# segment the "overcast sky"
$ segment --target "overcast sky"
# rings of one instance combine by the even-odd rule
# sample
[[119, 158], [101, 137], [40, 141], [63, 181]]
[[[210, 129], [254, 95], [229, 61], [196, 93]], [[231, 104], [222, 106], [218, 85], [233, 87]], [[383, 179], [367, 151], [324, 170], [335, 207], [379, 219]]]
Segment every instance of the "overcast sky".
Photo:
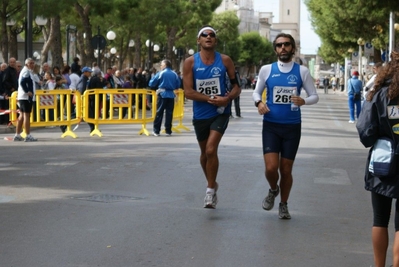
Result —
[[[303, 2], [303, 0], [301, 0], [301, 17], [300, 22], [301, 44], [301, 54], [316, 54], [317, 50], [321, 43], [319, 37], [313, 32], [311, 24], [309, 20], [309, 14], [306, 6]], [[254, 8], [256, 11], [269, 12], [273, 12], [274, 15], [273, 22], [278, 23], [279, 21], [279, 0], [254, 0]]]

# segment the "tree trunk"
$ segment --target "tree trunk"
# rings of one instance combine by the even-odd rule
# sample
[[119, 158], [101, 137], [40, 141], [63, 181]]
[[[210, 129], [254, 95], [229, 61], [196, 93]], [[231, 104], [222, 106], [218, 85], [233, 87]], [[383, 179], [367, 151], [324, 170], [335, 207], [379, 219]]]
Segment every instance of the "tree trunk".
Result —
[[[84, 9], [79, 3], [75, 3], [74, 6], [77, 13], [78, 13], [83, 25], [84, 31], [78, 34], [81, 38], [78, 38], [78, 50], [79, 48], [81, 58], [80, 59], [82, 66], [92, 66], [93, 63], [96, 62], [96, 58], [94, 56], [94, 49], [91, 45], [91, 40], [93, 36], [92, 29], [92, 25], [91, 25], [89, 16], [90, 10], [90, 6], [86, 5]], [[84, 32], [85, 34], [86, 38], [82, 38]], [[98, 66], [100, 68], [102, 67]]]
[[17, 40], [18, 34], [10, 32], [12, 31], [10, 30], [9, 38], [8, 41], [8, 45], [9, 49], [8, 50], [9, 56], [8, 58], [14, 57], [15, 58], [18, 60], [18, 45]]
[[61, 71], [64, 66], [64, 61], [62, 55], [62, 46], [61, 29], [60, 16], [58, 15], [52, 18], [51, 19], [51, 28], [53, 36], [52, 41], [50, 45], [52, 54], [52, 66], [57, 66], [61, 69]]
[[133, 67], [136, 68], [138, 68], [142, 66], [141, 63], [141, 45], [142, 45], [141, 41], [141, 37], [139, 33], [137, 33], [134, 40], [135, 44], [134, 61]]
[[4, 62], [8, 62], [9, 57], [8, 52], [8, 47], [9, 49], [8, 43], [7, 24], [6, 26], [7, 16], [6, 9], [7, 11], [7, 5], [6, 1], [3, 1], [2, 9], [0, 13], [2, 22], [2, 26], [1, 35], [2, 35], [1, 40], [1, 50], [3, 57]]

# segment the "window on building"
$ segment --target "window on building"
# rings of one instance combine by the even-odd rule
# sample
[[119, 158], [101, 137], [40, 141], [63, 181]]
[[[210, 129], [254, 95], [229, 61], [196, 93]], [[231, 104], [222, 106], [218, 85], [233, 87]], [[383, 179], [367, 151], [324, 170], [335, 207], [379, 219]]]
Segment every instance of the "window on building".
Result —
[[288, 8], [287, 13], [287, 15], [290, 15], [290, 10]]

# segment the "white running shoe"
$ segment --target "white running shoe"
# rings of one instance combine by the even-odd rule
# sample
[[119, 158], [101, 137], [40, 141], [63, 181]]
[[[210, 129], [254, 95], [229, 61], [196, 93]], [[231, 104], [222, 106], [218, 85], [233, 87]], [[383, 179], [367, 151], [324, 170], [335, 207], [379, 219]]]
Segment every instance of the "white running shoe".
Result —
[[206, 195], [204, 201], [204, 208], [206, 208], [215, 209], [218, 201], [217, 196], [218, 185], [216, 182], [215, 192], [214, 194], [210, 193], [206, 193]]

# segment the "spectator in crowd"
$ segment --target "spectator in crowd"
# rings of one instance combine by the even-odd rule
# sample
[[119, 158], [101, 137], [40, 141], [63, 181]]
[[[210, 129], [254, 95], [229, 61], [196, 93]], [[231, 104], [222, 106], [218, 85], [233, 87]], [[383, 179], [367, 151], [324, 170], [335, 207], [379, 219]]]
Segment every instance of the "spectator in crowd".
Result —
[[335, 92], [337, 89], [337, 79], [335, 75], [333, 75], [333, 77], [331, 79], [331, 84], [333, 91], [334, 95], [335, 93]]
[[[82, 96], [88, 87], [92, 72], [92, 69], [88, 67], [83, 67], [82, 69], [82, 73], [77, 85], [77, 89], [80, 93]], [[91, 118], [94, 118], [94, 102], [95, 100], [93, 96], [89, 96], [89, 116], [91, 116]], [[91, 133], [94, 129], [94, 124], [90, 123], [88, 123]], [[96, 71], [100, 73], [101, 75], [101, 73], [98, 68]]]
[[[42, 83], [43, 83], [40, 79], [40, 73], [39, 75], [40, 69], [40, 65], [36, 64], [35, 64], [33, 69], [32, 72], [32, 77], [34, 84], [34, 91], [42, 89]], [[34, 121], [37, 121], [36, 104], [36, 97], [34, 97], [33, 100], [32, 107], [33, 117]]]
[[361, 99], [362, 83], [358, 78], [359, 74], [358, 71], [354, 71], [351, 78], [348, 81], [347, 87], [348, 93], [348, 100], [349, 112], [350, 118], [349, 123], [355, 123], [355, 106], [356, 108], [356, 118], [358, 118], [360, 114], [361, 110]]
[[[389, 245], [389, 238], [390, 232], [388, 229], [390, 218], [394, 218], [394, 228], [395, 228], [392, 254], [393, 258], [392, 264], [388, 265], [398, 267], [399, 265], [399, 177], [397, 160], [398, 160], [396, 152], [395, 158], [393, 163], [396, 168], [391, 174], [386, 176], [378, 173], [375, 163], [374, 168], [370, 168], [373, 148], [377, 141], [383, 139], [392, 141], [397, 150], [399, 142], [399, 137], [397, 129], [399, 122], [397, 107], [399, 100], [399, 53], [396, 51], [392, 51], [390, 57], [391, 60], [383, 67], [379, 70], [374, 84], [373, 90], [370, 89], [365, 102], [364, 102], [360, 116], [356, 126], [361, 143], [366, 147], [371, 147], [367, 157], [364, 179], [365, 183], [364, 188], [370, 192], [373, 215], [373, 221], [371, 234], [374, 257], [374, 266], [378, 267], [382, 267], [386, 266], [387, 252]], [[387, 157], [383, 157], [388, 162]], [[372, 157], [375, 159], [379, 157]]]
[[324, 81], [323, 79], [324, 93], [327, 94], [328, 94], [329, 83], [330, 81], [328, 77], [329, 76], [325, 76]]
[[40, 74], [41, 80], [44, 80], [45, 73], [50, 71], [50, 68], [48, 63], [46, 62], [44, 63], [43, 63]]
[[105, 76], [104, 74], [104, 78], [109, 84], [110, 82], [110, 88], [116, 88], [115, 85], [114, 79], [113, 76], [113, 68], [109, 67], [108, 67]]
[[72, 73], [76, 73], [79, 76], [81, 76], [81, 66], [79, 65], [80, 59], [77, 57], [76, 56], [73, 60], [73, 63], [71, 65], [71, 71]]
[[[94, 89], [103, 88], [107, 86], [107, 83], [109, 86], [109, 82], [108, 82], [102, 77], [101, 72], [99, 69], [95, 69], [97, 70], [93, 71], [93, 76], [92, 76], [88, 85], [88, 89]], [[90, 95], [92, 96], [89, 96], [89, 118], [95, 118], [95, 99], [94, 95]], [[83, 67], [82, 72], [86, 73], [90, 73], [92, 69], [86, 68], [88, 69], [84, 68]], [[90, 134], [95, 128], [94, 124], [90, 123], [88, 123], [90, 127]]]
[[[123, 84], [122, 87], [122, 88], [127, 89], [132, 89], [133, 87], [131, 80], [131, 78], [130, 74], [126, 74], [128, 75], [125, 75], [125, 79]], [[122, 118], [124, 118], [127, 113], [128, 109], [129, 108], [124, 107], [122, 110]], [[134, 102], [134, 99], [133, 100]]]
[[[6, 110], [8, 105], [8, 95], [6, 95], [5, 90], [2, 83], [4, 72], [7, 67], [7, 65], [6, 63], [2, 63], [0, 66], [0, 110]], [[4, 116], [0, 116], [0, 124], [7, 124], [8, 122], [8, 118], [7, 118], [3, 115]]]
[[20, 73], [22, 69], [22, 67], [23, 67], [21, 62], [17, 60], [16, 63], [17, 76], [18, 78]]
[[155, 76], [149, 81], [149, 86], [153, 88], [157, 88], [157, 106], [156, 116], [154, 120], [153, 127], [153, 136], [159, 136], [160, 134], [161, 127], [164, 114], [165, 112], [165, 131], [167, 136], [170, 136], [172, 133], [172, 125], [174, 105], [174, 101], [175, 95], [174, 90], [179, 89], [180, 85], [180, 80], [178, 76], [171, 68], [171, 62], [165, 58], [161, 63], [161, 71], [155, 74]]
[[[38, 141], [30, 133], [30, 114], [32, 110], [32, 104], [34, 96], [34, 89], [33, 74], [33, 70], [35, 63], [33, 59], [29, 58], [25, 62], [25, 67], [21, 71], [20, 76], [18, 82], [18, 94], [17, 98], [19, 107], [21, 113], [18, 118], [16, 129], [16, 133], [13, 139], [15, 141], [23, 141], [27, 142]], [[23, 127], [26, 134], [26, 139], [22, 138], [21, 134]]]
[[113, 76], [115, 88], [122, 88], [124, 83], [123, 79], [121, 75], [121, 71], [119, 70], [117, 70]]
[[[3, 94], [9, 97], [13, 94], [12, 93], [18, 90], [18, 76], [16, 66], [17, 66], [16, 59], [12, 57], [12, 58], [9, 59], [8, 63], [9, 63], [2, 76], [2, 80]], [[3, 119], [9, 124], [10, 124], [9, 119], [9, 115], [5, 114]], [[5, 104], [4, 109], [9, 109], [9, 101], [7, 101], [3, 104]]]
[[131, 78], [132, 88], [138, 88], [136, 87], [137, 85], [137, 76], [136, 78], [137, 69], [135, 68], [130, 68], [130, 70], [129, 74]]
[[65, 65], [63, 68], [61, 73], [63, 78], [63, 82], [66, 86], [66, 88], [69, 88], [71, 84], [70, 75], [70, 71], [71, 69], [69, 65]]
[[60, 68], [58, 66], [54, 66], [52, 70], [52, 73], [55, 78], [57, 75], [61, 75], [62, 74]]

